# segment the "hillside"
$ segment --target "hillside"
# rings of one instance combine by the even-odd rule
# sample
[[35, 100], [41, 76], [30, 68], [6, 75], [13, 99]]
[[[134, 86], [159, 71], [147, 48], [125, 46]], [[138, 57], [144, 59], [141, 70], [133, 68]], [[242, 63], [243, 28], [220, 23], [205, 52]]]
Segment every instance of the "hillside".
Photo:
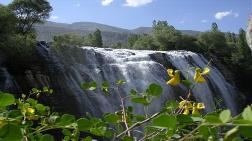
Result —
[[[150, 34], [153, 28], [149, 27], [141, 27], [131, 30], [107, 25], [98, 23], [90, 22], [78, 22], [70, 24], [51, 22], [49, 21], [43, 24], [37, 25], [35, 27], [38, 35], [37, 39], [40, 40], [48, 41], [48, 42], [52, 41], [54, 35], [55, 36], [60, 35], [68, 33], [73, 33], [78, 34], [84, 36], [95, 31], [96, 28], [100, 29], [102, 33], [103, 39], [105, 45], [110, 45], [116, 43], [126, 43], [127, 41], [128, 36], [132, 34]], [[185, 30], [181, 30], [182, 33], [195, 36], [200, 33], [199, 31]]]

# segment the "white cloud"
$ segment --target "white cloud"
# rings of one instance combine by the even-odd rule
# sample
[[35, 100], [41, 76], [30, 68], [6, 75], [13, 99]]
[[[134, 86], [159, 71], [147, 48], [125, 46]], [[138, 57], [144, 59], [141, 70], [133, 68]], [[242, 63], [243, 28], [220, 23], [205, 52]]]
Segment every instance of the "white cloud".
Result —
[[59, 18], [58, 16], [52, 16], [48, 19], [53, 20], [55, 20]]
[[103, 6], [107, 6], [111, 4], [114, 0], [102, 0], [101, 3]]
[[79, 3], [77, 3], [73, 6], [80, 7], [82, 5]]
[[137, 7], [148, 4], [154, 1], [152, 0], [126, 0], [126, 3], [123, 5], [131, 7]]
[[237, 13], [235, 13], [231, 11], [224, 11], [222, 12], [218, 12], [215, 14], [215, 18], [219, 20], [222, 20], [224, 17], [229, 16], [237, 17], [240, 15]]
[[183, 24], [186, 22], [183, 20], [182, 20], [178, 23]]
[[238, 13], [234, 13], [234, 17], [236, 18], [240, 16], [239, 15]]
[[206, 23], [209, 22], [205, 19], [201, 20], [202, 23]]

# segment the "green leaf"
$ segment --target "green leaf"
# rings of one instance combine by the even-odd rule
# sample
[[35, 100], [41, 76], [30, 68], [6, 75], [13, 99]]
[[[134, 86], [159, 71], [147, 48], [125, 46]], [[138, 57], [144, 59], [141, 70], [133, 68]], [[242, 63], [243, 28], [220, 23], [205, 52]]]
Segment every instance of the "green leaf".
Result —
[[115, 136], [115, 130], [110, 129], [106, 129], [106, 133], [105, 133], [104, 137], [109, 138], [111, 138], [114, 134]]
[[154, 83], [152, 83], [152, 85], [151, 83], [146, 91], [148, 95], [155, 96], [157, 97], [161, 95], [163, 91], [162, 87], [161, 86]]
[[174, 134], [173, 133], [172, 138], [178, 139], [182, 137], [178, 134]]
[[148, 105], [151, 103], [146, 99], [148, 98], [140, 97], [133, 97], [135, 98], [131, 98], [131, 101], [135, 103], [143, 104], [144, 105]]
[[102, 87], [104, 88], [107, 88], [108, 90], [109, 86], [109, 82], [105, 81], [102, 83]]
[[134, 138], [133, 137], [125, 136], [124, 136], [122, 140], [123, 141], [134, 141]]
[[190, 88], [190, 87], [193, 83], [189, 80], [182, 80], [181, 83], [188, 88]]
[[32, 92], [35, 93], [37, 93], [42, 92], [36, 88], [32, 88]]
[[106, 81], [102, 83], [102, 91], [107, 95], [109, 95], [109, 83]]
[[193, 119], [188, 115], [180, 114], [178, 115], [177, 116], [177, 121], [182, 124], [183, 123], [192, 123], [193, 121]]
[[81, 118], [77, 120], [78, 129], [81, 131], [88, 131], [92, 126], [91, 120], [90, 122], [89, 120], [85, 118]]
[[8, 114], [9, 119], [10, 118], [12, 118], [23, 117], [20, 115], [22, 115], [20, 110], [10, 110]]
[[133, 89], [131, 89], [130, 94], [130, 95], [134, 97], [137, 96], [137, 91]]
[[105, 115], [104, 118], [105, 121], [111, 123], [118, 123], [119, 121], [119, 116], [115, 114], [111, 113], [109, 113]]
[[90, 121], [92, 125], [92, 126], [96, 126], [100, 124], [101, 123], [103, 123], [101, 119], [93, 117], [93, 118], [90, 119]]
[[142, 121], [146, 118], [145, 117], [144, 115], [134, 114], [134, 117], [136, 121]]
[[4, 126], [0, 128], [0, 140], [3, 141], [22, 141], [23, 137], [21, 130], [21, 129], [18, 125], [10, 124], [5, 124]]
[[201, 117], [199, 117], [193, 116], [191, 117], [194, 123], [195, 122], [200, 122], [204, 119]]
[[205, 121], [211, 123], [221, 123], [223, 122], [219, 119], [220, 118], [214, 115], [208, 115], [204, 117]]
[[81, 141], [93, 141], [92, 137], [88, 136], [88, 137], [83, 138]]
[[54, 137], [52, 135], [46, 134], [42, 136], [39, 141], [54, 141]]
[[250, 106], [247, 106], [244, 110], [242, 114], [243, 119], [247, 120], [252, 121], [252, 111]]
[[65, 114], [63, 115], [62, 115], [58, 123], [57, 124], [64, 126], [74, 123], [75, 119], [75, 117], [73, 115]]
[[178, 104], [176, 101], [173, 100], [171, 101], [166, 102], [165, 107], [166, 110], [168, 110], [168, 112], [174, 111], [176, 108], [177, 110]]
[[63, 129], [62, 132], [65, 136], [71, 136], [71, 131], [68, 129]]
[[251, 133], [252, 129], [252, 125], [251, 127], [247, 126], [240, 126], [239, 129], [240, 134], [245, 137], [251, 139], [252, 139], [252, 131]]
[[234, 137], [235, 138], [236, 137], [238, 133], [238, 128], [240, 127], [235, 127], [233, 128], [227, 132], [226, 133], [224, 137], [224, 141], [232, 141]]
[[126, 111], [130, 113], [134, 112], [133, 111], [133, 107], [132, 106], [128, 106], [127, 108], [126, 106]]
[[1, 108], [11, 105], [15, 103], [15, 99], [13, 95], [12, 94], [4, 93], [1, 92], [0, 95], [0, 108]]
[[45, 106], [41, 104], [36, 104], [36, 106], [35, 107], [38, 112], [42, 114], [46, 111], [46, 106]]
[[49, 89], [49, 94], [52, 94], [53, 93], [53, 89]]
[[122, 85], [126, 83], [126, 81], [124, 80], [117, 80], [116, 83], [118, 85]]
[[220, 113], [219, 117], [222, 122], [225, 123], [229, 121], [231, 117], [231, 113], [230, 110], [224, 110]]
[[104, 136], [106, 132], [107, 127], [106, 129], [106, 127], [95, 127], [97, 128], [92, 128], [90, 129], [90, 133], [91, 133], [97, 136]]
[[34, 106], [38, 103], [38, 101], [34, 99], [30, 98], [29, 97], [26, 101], [31, 105]]
[[248, 120], [241, 119], [237, 119], [232, 122], [235, 124], [252, 124], [252, 122]]
[[69, 136], [65, 136], [63, 140], [64, 141], [70, 141], [71, 139], [71, 137]]
[[203, 136], [204, 139], [206, 139], [210, 136], [209, 129], [207, 126], [201, 126], [199, 129], [199, 134]]
[[43, 92], [48, 92], [49, 90], [49, 88], [47, 87], [43, 87]]
[[56, 121], [57, 123], [57, 121], [60, 117], [56, 115], [50, 115], [48, 119], [48, 121], [50, 124], [54, 124]]
[[231, 140], [233, 141], [245, 141], [243, 139], [239, 137], [236, 137]]
[[177, 120], [175, 116], [167, 115], [161, 115], [157, 117], [158, 118], [153, 119], [152, 126], [156, 127], [167, 128], [175, 128], [176, 126]]
[[93, 82], [82, 83], [81, 86], [81, 88], [85, 89], [83, 90], [88, 90], [92, 91], [96, 89], [97, 87], [97, 85], [95, 81], [91, 81]]

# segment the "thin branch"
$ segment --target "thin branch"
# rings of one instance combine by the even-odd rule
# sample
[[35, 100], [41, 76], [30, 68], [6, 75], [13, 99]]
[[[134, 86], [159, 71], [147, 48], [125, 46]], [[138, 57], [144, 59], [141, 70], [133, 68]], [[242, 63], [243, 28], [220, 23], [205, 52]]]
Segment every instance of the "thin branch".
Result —
[[[127, 131], [129, 127], [128, 128], [127, 117], [127, 113], [126, 113], [124, 101], [128, 96], [124, 97], [123, 98], [119, 92], [118, 87], [113, 88], [118, 91], [118, 97], [119, 95], [121, 105], [120, 105], [122, 109], [122, 120], [125, 125], [126, 129]], [[128, 136], [130, 136], [130, 131], [127, 132]]]
[[157, 131], [151, 133], [151, 134], [145, 136], [139, 140], [137, 141], [145, 141], [145, 140], [156, 136], [161, 132], [165, 130], [166, 129], [162, 129]]
[[164, 112], [162, 111], [159, 112], [154, 114], [150, 117], [140, 122], [138, 122], [134, 124], [126, 130], [122, 132], [116, 136], [118, 138], [125, 134], [133, 129], [142, 125], [143, 124], [148, 122], [162, 113]]
[[195, 132], [203, 125], [200, 125], [198, 126], [193, 130], [189, 133], [184, 136], [184, 137], [179, 140], [179, 141], [183, 141], [187, 140], [190, 136], [194, 134], [194, 132]]

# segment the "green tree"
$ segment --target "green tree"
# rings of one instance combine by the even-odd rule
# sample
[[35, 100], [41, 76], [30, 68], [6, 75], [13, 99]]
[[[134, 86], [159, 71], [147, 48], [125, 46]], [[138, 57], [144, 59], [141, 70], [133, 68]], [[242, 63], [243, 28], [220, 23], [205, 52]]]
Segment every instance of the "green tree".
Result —
[[212, 23], [212, 24], [211, 28], [212, 32], [219, 32], [218, 26], [217, 23]]
[[221, 57], [223, 57], [229, 54], [230, 54], [230, 49], [228, 47], [226, 40], [225, 34], [223, 32], [219, 31], [218, 26], [215, 22], [214, 24], [213, 22], [211, 31], [204, 32], [199, 35], [198, 39], [198, 43], [201, 48], [209, 53], [213, 53]]
[[23, 64], [21, 65], [20, 66], [26, 66], [27, 64], [31, 64], [30, 62], [36, 59], [31, 57], [34, 56], [35, 52], [34, 48], [35, 46], [35, 38], [36, 38], [35, 34], [31, 33], [30, 33], [25, 36], [21, 35], [22, 34], [17, 34], [16, 26], [19, 22], [16, 17], [13, 13], [8, 7], [1, 5], [0, 6], [0, 50], [6, 55], [7, 61], [8, 62], [4, 62], [9, 66], [15, 66], [19, 67], [19, 65], [19, 64]]
[[140, 35], [134, 34], [132, 36], [131, 34], [128, 38], [128, 47], [131, 48], [133, 47], [135, 43], [140, 37]]
[[16, 17], [15, 16], [8, 7], [1, 5], [0, 6], [0, 28], [1, 26], [0, 31], [0, 40], [5, 41], [7, 36], [14, 33], [15, 32], [15, 28], [17, 21]]
[[247, 43], [246, 36], [246, 32], [241, 28], [239, 31], [239, 33], [237, 41], [237, 46], [239, 49], [240, 51], [241, 49], [242, 54], [244, 54], [246, 58], [249, 58], [251, 55], [251, 51]]
[[226, 34], [225, 32], [226, 41], [230, 43], [236, 43], [236, 37], [235, 33], [227, 32]]
[[139, 38], [135, 43], [133, 47], [133, 49], [148, 50], [158, 50], [158, 46], [155, 44], [154, 39], [152, 36], [148, 35], [143, 35], [139, 37]]
[[9, 6], [16, 16], [18, 20], [17, 28], [18, 28], [19, 33], [23, 34], [24, 35], [32, 31], [33, 25], [37, 23], [41, 23], [48, 18], [49, 18], [49, 14], [52, 10], [52, 8], [47, 0], [14, 0]]
[[247, 43], [246, 38], [246, 34], [244, 30], [240, 28], [239, 33], [237, 38], [236, 47], [233, 52], [232, 55], [232, 60], [234, 64], [239, 65], [243, 65], [247, 66], [244, 64], [248, 63], [249, 60], [252, 59], [251, 56], [251, 51]]
[[197, 42], [197, 38], [192, 36], [186, 35], [182, 35], [176, 43], [175, 48], [177, 50], [187, 50], [195, 52], [202, 52], [202, 49], [198, 46]]
[[158, 44], [159, 45], [161, 50], [170, 50], [175, 49], [175, 45], [177, 41], [178, 41], [181, 36], [181, 32], [175, 29], [173, 26], [169, 25], [168, 25], [167, 21], [157, 21], [159, 22], [154, 21], [153, 24], [153, 35], [155, 40]]
[[93, 44], [92, 45], [96, 47], [102, 47], [103, 45], [102, 37], [101, 32], [99, 29], [95, 29], [97, 30], [93, 33], [93, 38], [94, 38], [93, 40]]
[[54, 47], [58, 47], [67, 46], [65, 47], [71, 46], [75, 46], [79, 47], [84, 45], [86, 44], [84, 38], [78, 35], [69, 33], [70, 34], [67, 34], [59, 36], [55, 36], [53, 40], [54, 40], [53, 45]]
[[123, 47], [123, 46], [121, 42], [118, 42], [113, 44], [112, 43], [111, 48], [119, 49]]
[[87, 46], [93, 46], [94, 40], [93, 34], [91, 33], [88, 34], [88, 35], [84, 37], [86, 47]]

